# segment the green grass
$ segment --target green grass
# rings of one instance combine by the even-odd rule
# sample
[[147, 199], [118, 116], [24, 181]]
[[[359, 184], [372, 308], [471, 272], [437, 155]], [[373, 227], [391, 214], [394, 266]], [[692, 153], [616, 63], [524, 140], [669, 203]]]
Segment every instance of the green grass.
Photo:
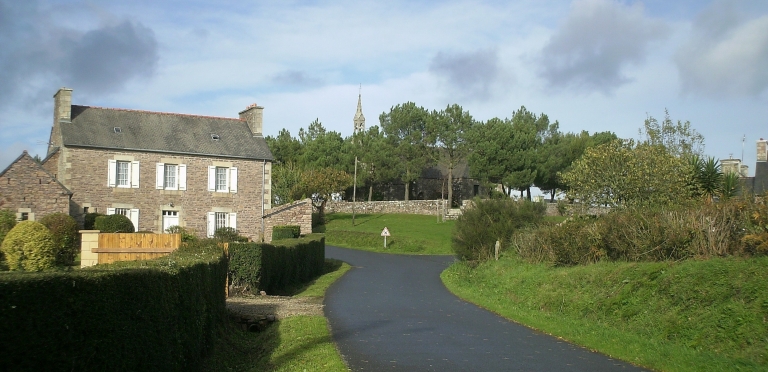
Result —
[[[331, 337], [326, 318], [319, 316], [292, 316], [274, 323], [261, 333], [252, 333], [241, 330], [238, 325], [229, 322], [218, 336], [213, 350], [200, 367], [200, 371], [283, 371], [287, 372], [300, 371], [348, 371]], [[310, 297], [322, 297], [329, 286], [350, 269], [350, 265], [334, 260], [326, 260], [326, 273], [303, 287], [295, 289], [295, 296]]]
[[[438, 222], [435, 216], [404, 214], [357, 214], [353, 225], [351, 214], [334, 213], [326, 216], [327, 221], [324, 230], [326, 237], [326, 244], [336, 246], [388, 253], [423, 254], [454, 254], [451, 245], [451, 234], [456, 221]], [[387, 238], [387, 249], [384, 248], [384, 239], [380, 235], [385, 226], [389, 229], [391, 236]]]
[[474, 269], [460, 263], [453, 265], [443, 273], [442, 278], [447, 287], [459, 296], [510, 319], [614, 357], [657, 370], [670, 371], [734, 370], [768, 370], [768, 257], [748, 259], [721, 258], [704, 261], [687, 261], [676, 263], [602, 263], [586, 266], [559, 268], [523, 263], [514, 258], [506, 257], [497, 262], [488, 262]]

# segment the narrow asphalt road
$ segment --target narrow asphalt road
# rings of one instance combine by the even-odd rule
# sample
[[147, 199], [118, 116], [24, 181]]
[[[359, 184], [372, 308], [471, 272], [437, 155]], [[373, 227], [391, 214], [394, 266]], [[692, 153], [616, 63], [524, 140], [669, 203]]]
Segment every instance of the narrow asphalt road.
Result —
[[342, 260], [353, 266], [352, 270], [330, 287], [325, 296], [325, 315], [329, 320], [333, 337], [350, 368], [354, 371], [641, 371], [640, 368], [576, 346], [509, 321], [495, 314], [459, 299], [446, 289], [439, 278], [440, 273], [454, 261], [452, 256], [413, 256], [376, 253], [326, 246], [326, 257]]

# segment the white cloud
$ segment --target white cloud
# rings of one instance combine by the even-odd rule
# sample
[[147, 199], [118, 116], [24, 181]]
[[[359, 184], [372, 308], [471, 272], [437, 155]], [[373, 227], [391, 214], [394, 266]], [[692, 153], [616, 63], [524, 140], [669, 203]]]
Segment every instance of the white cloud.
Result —
[[571, 11], [561, 26], [543, 48], [540, 58], [541, 67], [540, 74], [551, 88], [571, 87], [576, 89], [590, 92], [595, 90], [607, 93], [633, 80], [623, 72], [627, 66], [639, 64], [645, 60], [652, 42], [666, 37], [669, 27], [663, 22], [646, 16], [643, 7], [639, 3], [629, 6], [611, 0], [577, 0], [572, 4]]
[[750, 19], [736, 4], [729, 2], [717, 2], [700, 14], [694, 21], [690, 39], [679, 50], [675, 59], [680, 76], [683, 93], [713, 97], [756, 96], [768, 90], [768, 14]]

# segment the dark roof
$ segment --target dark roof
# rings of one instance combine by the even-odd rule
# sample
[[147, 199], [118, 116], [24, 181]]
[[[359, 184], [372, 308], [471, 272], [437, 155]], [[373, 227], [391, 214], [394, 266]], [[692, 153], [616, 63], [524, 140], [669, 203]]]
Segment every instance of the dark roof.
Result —
[[15, 163], [19, 162], [22, 158], [27, 157], [29, 161], [33, 163], [41, 170], [60, 186], [64, 190], [66, 194], [70, 195], [74, 194], [49, 172], [44, 168], [43, 168], [41, 164], [36, 161], [30, 156], [26, 150], [24, 150], [21, 155], [12, 162], [0, 173], [0, 177], [3, 177], [12, 167]]
[[[273, 160], [272, 155], [263, 137], [254, 137], [245, 120], [227, 118], [106, 108], [71, 105], [71, 122], [60, 122], [63, 144], [66, 146], [186, 154], [266, 160]], [[215, 134], [219, 139], [212, 139]]]

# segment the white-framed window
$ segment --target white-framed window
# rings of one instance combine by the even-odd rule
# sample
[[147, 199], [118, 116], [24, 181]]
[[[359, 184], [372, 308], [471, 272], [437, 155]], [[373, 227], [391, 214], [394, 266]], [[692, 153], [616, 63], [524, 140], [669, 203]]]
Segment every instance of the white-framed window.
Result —
[[156, 189], [173, 190], [186, 190], [186, 165], [184, 164], [156, 163]]
[[124, 215], [130, 219], [134, 227], [134, 231], [139, 231], [139, 209], [127, 208], [107, 208], [107, 215], [120, 214]]
[[208, 191], [228, 193], [236, 193], [237, 189], [238, 169], [235, 167], [226, 167], [208, 166]]
[[108, 162], [108, 187], [131, 188], [139, 188], [139, 161], [129, 161], [109, 159]]
[[212, 238], [216, 230], [222, 227], [228, 227], [236, 229], [236, 213], [224, 212], [208, 212], [207, 217], [207, 236]]

